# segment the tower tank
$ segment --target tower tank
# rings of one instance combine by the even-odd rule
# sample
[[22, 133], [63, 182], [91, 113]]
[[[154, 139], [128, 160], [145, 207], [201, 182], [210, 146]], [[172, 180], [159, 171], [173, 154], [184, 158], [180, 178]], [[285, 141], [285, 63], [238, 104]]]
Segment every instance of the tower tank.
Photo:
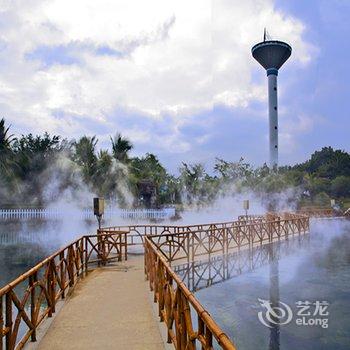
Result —
[[292, 49], [290, 45], [282, 41], [270, 40], [266, 40], [266, 30], [264, 36], [264, 41], [257, 44], [252, 47], [252, 55], [265, 69], [267, 74], [268, 80], [269, 129], [269, 149], [270, 159], [269, 164], [272, 169], [278, 166], [278, 100], [277, 81], [278, 71], [291, 55]]

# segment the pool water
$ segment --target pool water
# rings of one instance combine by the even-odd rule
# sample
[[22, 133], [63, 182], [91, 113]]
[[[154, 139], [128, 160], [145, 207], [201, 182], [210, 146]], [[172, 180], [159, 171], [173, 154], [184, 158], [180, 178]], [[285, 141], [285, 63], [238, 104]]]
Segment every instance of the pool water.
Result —
[[185, 267], [177, 267], [178, 273], [218, 324], [234, 342], [238, 350], [255, 350], [259, 349], [288, 350], [296, 349], [311, 350], [341, 350], [350, 349], [350, 222], [343, 220], [318, 220], [311, 223], [310, 234], [291, 239], [287, 242], [275, 243], [256, 248], [252, 251], [234, 253]]
[[37, 220], [23, 221], [18, 220], [13, 222], [0, 222], [0, 288], [16, 278], [61, 247], [66, 245], [70, 242], [77, 238], [81, 233], [92, 232], [93, 227], [80, 223], [76, 225], [75, 230], [68, 230], [62, 222]]

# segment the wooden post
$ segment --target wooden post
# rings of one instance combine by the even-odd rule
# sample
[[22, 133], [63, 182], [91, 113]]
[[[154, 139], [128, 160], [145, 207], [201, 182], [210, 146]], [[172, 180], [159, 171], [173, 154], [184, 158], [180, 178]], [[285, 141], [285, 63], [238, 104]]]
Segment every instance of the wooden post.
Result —
[[159, 280], [158, 299], [158, 316], [160, 317], [160, 321], [163, 322], [164, 320], [162, 311], [163, 311], [165, 303], [164, 290], [164, 289], [166, 285], [164, 279], [164, 272], [163, 267], [160, 263], [159, 265], [158, 272], [159, 276]]
[[124, 234], [123, 233], [124, 238], [124, 242], [125, 246], [124, 245], [125, 251], [125, 261], [127, 261], [128, 247], [128, 243], [127, 239], [128, 237], [128, 233]]
[[65, 274], [64, 267], [65, 269], [64, 262], [64, 253], [63, 251], [59, 253], [60, 265], [60, 276], [62, 288], [61, 287], [62, 291], [61, 298], [64, 299], [65, 297]]
[[3, 350], [3, 328], [4, 323], [3, 314], [3, 297], [1, 294], [0, 299], [0, 350]]
[[173, 305], [172, 295], [173, 289], [173, 280], [171, 276], [170, 276], [167, 271], [167, 278], [168, 282], [167, 291], [166, 308], [166, 312], [167, 320], [166, 319], [167, 327], [167, 343], [172, 343], [170, 332], [172, 330], [173, 322], [173, 312], [174, 314]]
[[5, 325], [7, 329], [5, 344], [5, 349], [9, 350], [13, 350], [12, 343], [12, 299], [11, 294], [12, 296], [12, 290], [8, 292], [7, 292], [5, 297], [6, 309], [6, 316]]
[[168, 241], [170, 242], [169, 245], [169, 256], [168, 260], [169, 264], [171, 264], [172, 254], [172, 241]]
[[176, 337], [176, 344], [175, 348], [178, 350], [179, 349], [181, 350], [181, 338], [180, 313], [181, 313], [180, 309], [179, 292], [180, 294], [179, 287], [177, 287], [175, 297], [175, 304], [174, 309], [175, 307], [174, 314], [175, 323]]
[[56, 295], [56, 285], [55, 264], [54, 260], [53, 258], [50, 262], [51, 278], [51, 297], [52, 309], [52, 313], [55, 313]]
[[[204, 328], [204, 323], [201, 317], [200, 316], [199, 314], [198, 317], [198, 336], [204, 337], [205, 327]], [[201, 348], [203, 350], [205, 349], [204, 345], [202, 345]]]
[[35, 316], [35, 305], [36, 299], [35, 301], [36, 296], [35, 289], [35, 284], [37, 281], [37, 272], [33, 272], [35, 273], [29, 277], [29, 286], [31, 290], [31, 321], [34, 327], [31, 334], [31, 341], [34, 342], [36, 341], [36, 334], [37, 320]]
[[47, 275], [46, 287], [47, 289], [49, 301], [48, 302], [49, 306], [48, 317], [52, 317], [53, 312], [54, 314], [54, 309], [52, 293], [52, 282], [53, 278], [52, 274], [51, 261], [49, 261], [47, 267], [48, 270]]
[[153, 278], [154, 278], [153, 283], [154, 299], [153, 297], [154, 302], [157, 302], [157, 298], [158, 284], [158, 261], [159, 257], [155, 257], [154, 264], [154, 271]]
[[98, 266], [102, 265], [101, 264], [101, 235], [100, 237], [101, 233], [99, 228], [97, 231], [97, 244], [98, 258], [97, 256], [98, 260]]
[[213, 344], [212, 343], [212, 334], [207, 325], [206, 328], [205, 336], [206, 342], [206, 348], [208, 349], [212, 349]]
[[180, 316], [181, 334], [181, 349], [185, 349], [184, 350], [187, 348], [187, 331], [185, 319], [185, 313], [184, 300], [184, 296], [180, 290], [179, 296], [180, 308]]
[[106, 237], [100, 230], [99, 234], [100, 240], [100, 251], [101, 257], [100, 255], [101, 261], [102, 266], [106, 265], [105, 258], [106, 258], [105, 253], [105, 237]]
[[[190, 247], [191, 249], [190, 241], [190, 237], [187, 235], [185, 239], [186, 239], [186, 244], [187, 248], [186, 246], [187, 254], [187, 263], [190, 263]], [[194, 259], [194, 257], [191, 258]]]
[[80, 274], [83, 274], [84, 268], [84, 244], [83, 237], [81, 237], [79, 243], [79, 266]]
[[195, 245], [194, 238], [194, 234], [191, 234], [190, 238], [191, 240], [191, 260], [194, 261], [195, 257]]
[[146, 276], [146, 280], [147, 280], [149, 279], [148, 272], [149, 274], [148, 270], [149, 272], [148, 262], [149, 258], [148, 260], [148, 245], [146, 241], [144, 244], [144, 272]]
[[85, 273], [87, 272], [88, 268], [88, 238], [84, 236], [85, 244]]
[[74, 255], [73, 251], [73, 247], [70, 245], [68, 248], [68, 253], [67, 251], [68, 259], [68, 266], [70, 274], [70, 279], [69, 284], [71, 288], [73, 286], [75, 282], [74, 269], [74, 263], [73, 259]]

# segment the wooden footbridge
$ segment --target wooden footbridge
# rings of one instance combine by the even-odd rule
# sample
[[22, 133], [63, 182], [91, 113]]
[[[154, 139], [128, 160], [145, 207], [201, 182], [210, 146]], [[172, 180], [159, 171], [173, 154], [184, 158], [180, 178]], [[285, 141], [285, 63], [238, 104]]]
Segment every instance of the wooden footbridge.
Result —
[[[216, 346], [225, 349], [235, 349], [234, 344], [215, 322], [176, 272], [181, 264], [194, 262], [204, 256], [212, 257], [225, 255], [243, 249], [254, 249], [255, 246], [306, 234], [309, 229], [309, 216], [304, 213], [285, 213], [260, 216], [241, 216], [238, 221], [188, 226], [161, 226], [149, 225], [105, 228], [98, 231], [96, 235], [85, 235], [53, 254], [0, 290], [0, 350], [21, 349], [25, 347], [43, 349], [163, 349], [167, 343], [178, 349], [196, 349], [199, 345], [204, 349], [212, 349]], [[130, 250], [138, 246], [144, 250], [143, 256], [130, 255]], [[156, 317], [152, 313], [153, 306], [163, 326], [159, 327]]]

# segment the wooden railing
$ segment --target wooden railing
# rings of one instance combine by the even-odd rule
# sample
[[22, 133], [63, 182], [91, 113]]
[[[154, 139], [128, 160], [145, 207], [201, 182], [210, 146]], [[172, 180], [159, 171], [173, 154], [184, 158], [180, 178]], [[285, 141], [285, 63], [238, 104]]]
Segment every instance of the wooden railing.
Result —
[[[203, 349], [213, 349], [213, 345], [215, 340], [222, 349], [231, 350], [236, 349], [229, 337], [225, 334], [211, 317], [172, 269], [152, 241], [147, 236], [145, 239], [145, 272], [150, 284], [150, 288], [154, 293], [154, 301], [158, 303], [158, 311], [160, 320], [167, 325], [168, 343], [172, 343], [177, 350], [183, 350], [188, 349], [193, 350], [197, 348], [197, 345], [201, 345]], [[192, 320], [192, 310], [197, 320], [196, 329]]]
[[9, 284], [0, 289], [0, 350], [5, 350], [21, 349], [28, 340], [36, 341], [36, 330], [46, 317], [50, 317], [55, 313], [56, 303], [61, 300], [70, 292], [77, 282], [88, 270], [90, 264], [100, 265], [116, 259], [128, 258], [125, 242], [126, 232], [118, 232], [110, 234], [86, 235], [81, 237], [44, 260]]
[[266, 218], [262, 215], [241, 215], [239, 216], [238, 217], [238, 221], [252, 221], [263, 220]]
[[175, 261], [184, 259], [190, 262], [203, 255], [226, 254], [233, 249], [240, 249], [244, 247], [249, 247], [267, 242], [273, 242], [274, 240], [285, 239], [289, 236], [308, 232], [309, 228], [309, 217], [300, 215], [288, 214], [284, 218], [274, 217], [270, 220], [264, 220], [248, 222], [243, 222], [238, 225], [234, 225], [230, 227], [220, 227], [222, 228], [210, 227], [190, 232], [182, 232], [170, 234], [150, 235], [148, 237], [167, 261], [171, 263]]
[[215, 322], [171, 267], [172, 263], [177, 260], [184, 260], [188, 263], [194, 262], [199, 256], [226, 255], [230, 249], [248, 246], [251, 250], [258, 244], [282, 239], [286, 239], [290, 236], [306, 233], [309, 229], [309, 217], [292, 214], [284, 214], [283, 217], [274, 215], [266, 216], [269, 218], [247, 221], [240, 224], [213, 226], [203, 226], [203, 228], [187, 232], [164, 233], [157, 235], [146, 235], [145, 240], [145, 271], [151, 290], [154, 294], [154, 301], [158, 303], [158, 311], [160, 320], [166, 324], [168, 337], [168, 342], [173, 344], [177, 350], [196, 349], [199, 345], [204, 349], [212, 349], [215, 340], [222, 349], [235, 349], [234, 344]]
[[150, 235], [158, 235], [180, 233], [186, 233], [196, 232], [200, 230], [231, 228], [244, 225], [247, 223], [265, 222], [273, 219], [297, 217], [301, 216], [300, 214], [284, 213], [268, 213], [265, 215], [242, 215], [238, 217], [238, 220], [225, 222], [207, 223], [203, 224], [191, 225], [137, 225], [119, 226], [103, 227], [100, 231], [104, 233], [110, 233], [122, 231], [128, 231], [128, 246], [137, 245], [143, 245], [145, 236]]
[[304, 207], [297, 211], [298, 215], [299, 214], [305, 215], [316, 218], [329, 217], [333, 217], [340, 216], [334, 209], [330, 208], [324, 208], [308, 207]]
[[246, 222], [254, 222], [266, 220], [265, 216], [239, 216], [238, 220], [234, 221], [214, 223], [201, 224], [197, 225], [140, 225], [120, 226], [104, 227], [99, 230], [103, 233], [110, 233], [122, 231], [128, 231], [129, 233], [127, 237], [128, 241], [128, 246], [137, 245], [143, 245], [144, 241], [144, 237], [148, 235], [158, 235], [180, 233], [187, 233], [196, 232], [199, 230], [218, 229], [225, 228], [230, 228], [242, 225]]

